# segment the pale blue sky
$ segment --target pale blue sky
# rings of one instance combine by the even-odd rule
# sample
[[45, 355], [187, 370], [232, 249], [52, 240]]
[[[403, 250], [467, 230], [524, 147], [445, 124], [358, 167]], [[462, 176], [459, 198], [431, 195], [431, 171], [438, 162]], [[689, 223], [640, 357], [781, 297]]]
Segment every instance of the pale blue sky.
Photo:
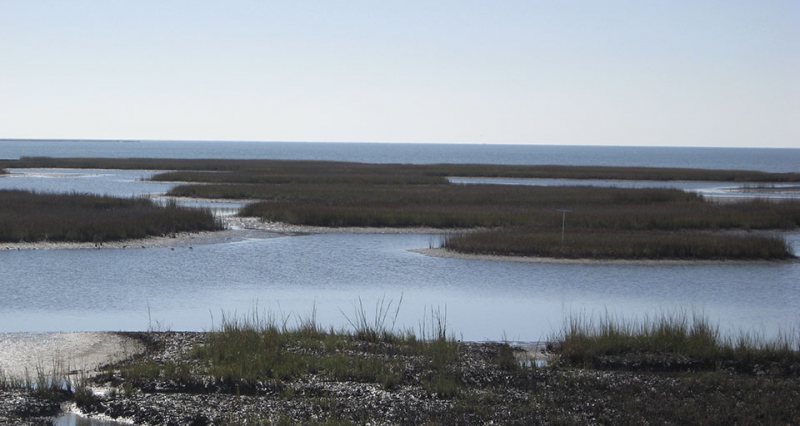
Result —
[[800, 1], [617, 0], [573, 1], [389, 1], [222, 1], [106, 0], [86, 1], [0, 0], [0, 138], [79, 138], [427, 142], [705, 146], [767, 146], [800, 147]]

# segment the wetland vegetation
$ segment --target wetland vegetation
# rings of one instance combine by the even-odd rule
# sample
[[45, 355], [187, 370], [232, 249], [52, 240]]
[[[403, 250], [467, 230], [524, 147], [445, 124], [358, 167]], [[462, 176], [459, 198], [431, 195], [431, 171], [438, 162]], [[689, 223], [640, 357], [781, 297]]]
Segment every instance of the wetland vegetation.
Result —
[[[152, 180], [190, 182], [174, 187], [168, 195], [181, 197], [254, 200], [238, 214], [268, 221], [324, 227], [388, 227], [477, 228], [481, 231], [448, 238], [445, 247], [455, 251], [480, 254], [582, 258], [670, 259], [785, 259], [794, 257], [780, 237], [751, 230], [791, 230], [800, 226], [800, 201], [769, 202], [756, 200], [731, 203], [712, 202], [698, 195], [674, 189], [633, 189], [571, 186], [555, 187], [450, 184], [446, 176], [470, 176], [605, 179], [684, 179], [738, 182], [784, 182], [800, 180], [800, 174], [745, 171], [626, 167], [480, 165], [437, 164], [421, 165], [273, 160], [206, 160], [25, 157], [0, 163], [4, 167], [66, 167], [156, 169], [173, 170], [155, 175]], [[558, 234], [562, 225], [561, 209], [567, 209], [568, 231], [563, 243]]]
[[587, 368], [616, 368], [690, 371], [715, 370], [734, 370], [751, 374], [763, 374], [767, 371], [774, 375], [800, 377], [800, 334], [796, 331], [779, 333], [775, 339], [765, 339], [757, 335], [741, 333], [737, 336], [723, 336], [718, 327], [702, 315], [680, 312], [635, 320], [628, 320], [607, 314], [600, 316], [573, 315], [567, 319], [561, 334], [552, 338], [557, 344], [561, 362]]
[[87, 194], [50, 194], [13, 190], [1, 190], [0, 195], [0, 242], [35, 242], [39, 241], [62, 242], [91, 242], [98, 243], [173, 234], [177, 232], [206, 231], [221, 229], [221, 225], [209, 210], [184, 207], [171, 203], [161, 206], [146, 198], [131, 198], [127, 199]]
[[[797, 338], [759, 339], [755, 337], [725, 338], [705, 317], [677, 314], [636, 321], [605, 316], [594, 319], [579, 316], [566, 319], [564, 330], [547, 345], [528, 350], [503, 343], [464, 343], [450, 336], [442, 317], [433, 317], [419, 334], [392, 329], [385, 309], [369, 319], [361, 309], [351, 330], [324, 330], [316, 324], [313, 315], [289, 327], [289, 318], [259, 317], [225, 319], [219, 328], [207, 333], [161, 332], [127, 333], [147, 344], [147, 351], [122, 362], [105, 366], [98, 375], [84, 380], [70, 392], [40, 393], [23, 397], [9, 385], [0, 389], [0, 394], [18, 396], [0, 404], [0, 418], [16, 420], [43, 414], [36, 409], [51, 401], [73, 400], [83, 412], [158, 424], [353, 424], [376, 423], [409, 424], [524, 424], [759, 423], [793, 424], [800, 420], [800, 408], [794, 402], [800, 394], [800, 355]], [[107, 387], [103, 394], [92, 394], [88, 385]], [[546, 365], [537, 365], [533, 357], [549, 360]]]
[[546, 257], [552, 258], [597, 259], [671, 259], [766, 260], [789, 259], [794, 257], [788, 244], [781, 238], [765, 236], [753, 236], [692, 232], [653, 232], [622, 230], [570, 230], [563, 238], [559, 231], [543, 231], [526, 228], [505, 228], [497, 230], [481, 231], [447, 236], [442, 247], [458, 252], [475, 254]]
[[[89, 168], [218, 171], [236, 172], [241, 176], [237, 182], [245, 182], [253, 175], [267, 176], [285, 174], [308, 174], [323, 175], [327, 173], [376, 173], [382, 175], [412, 174], [419, 176], [464, 176], [487, 177], [540, 178], [648, 180], [689, 180], [739, 182], [800, 182], [800, 173], [776, 173], [742, 170], [642, 167], [537, 165], [439, 164], [374, 164], [324, 161], [284, 160], [171, 159], [141, 158], [79, 158], [23, 157], [17, 160], [0, 160], [0, 168]], [[195, 174], [185, 176], [189, 181], [214, 182], [213, 177]], [[225, 177], [225, 182], [231, 182], [230, 178]]]

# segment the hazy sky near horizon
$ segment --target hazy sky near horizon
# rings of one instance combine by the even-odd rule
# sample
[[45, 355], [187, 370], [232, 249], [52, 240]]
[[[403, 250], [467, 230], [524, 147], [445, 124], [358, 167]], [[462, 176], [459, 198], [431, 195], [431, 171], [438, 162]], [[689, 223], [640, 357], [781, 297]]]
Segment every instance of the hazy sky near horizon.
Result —
[[0, 138], [71, 138], [429, 142], [701, 146], [800, 147], [800, 0], [672, 0], [498, 1], [442, 0], [320, 1], [0, 0]]

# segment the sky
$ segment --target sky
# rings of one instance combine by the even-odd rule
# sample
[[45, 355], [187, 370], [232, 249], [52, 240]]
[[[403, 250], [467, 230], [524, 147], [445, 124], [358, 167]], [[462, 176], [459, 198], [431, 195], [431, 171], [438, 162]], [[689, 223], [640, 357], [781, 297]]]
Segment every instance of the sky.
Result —
[[524, 144], [762, 147], [800, 147], [800, 0], [584, 0], [484, 0], [215, 1], [195, 0], [0, 0], [0, 138], [131, 139], [487, 143]]

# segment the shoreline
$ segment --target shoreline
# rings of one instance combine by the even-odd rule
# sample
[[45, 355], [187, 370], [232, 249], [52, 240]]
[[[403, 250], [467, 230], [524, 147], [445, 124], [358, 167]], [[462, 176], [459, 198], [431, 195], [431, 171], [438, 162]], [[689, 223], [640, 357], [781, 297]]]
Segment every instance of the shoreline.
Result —
[[190, 247], [194, 245], [212, 244], [224, 241], [234, 241], [246, 237], [236, 230], [227, 229], [220, 231], [209, 231], [176, 233], [172, 236], [156, 236], [144, 238], [127, 240], [106, 242], [99, 244], [88, 242], [54, 242], [50, 241], [5, 243], [0, 243], [0, 251], [59, 250], [110, 250], [133, 249]]
[[448, 229], [424, 227], [330, 227], [299, 225], [294, 225], [281, 222], [263, 222], [260, 218], [254, 217], [243, 217], [233, 216], [225, 219], [227, 226], [241, 227], [241, 229], [256, 230], [292, 235], [321, 234], [449, 234], [471, 232], [478, 230], [478, 228], [462, 229]]
[[[295, 236], [325, 234], [376, 234], [393, 235], [414, 234], [445, 235], [480, 231], [483, 228], [448, 229], [421, 227], [399, 228], [369, 227], [328, 227], [286, 224], [282, 222], [263, 222], [260, 218], [254, 217], [224, 216], [219, 218], [223, 221], [225, 229], [218, 231], [184, 232], [168, 236], [158, 236], [97, 244], [90, 242], [10, 242], [0, 243], [0, 251], [57, 250], [87, 250], [169, 248], [178, 248], [238, 241], [253, 238], [276, 238], [284, 236]], [[431, 257], [502, 262], [593, 265], [714, 265], [729, 264], [740, 265], [794, 263], [800, 262], [800, 258], [767, 260], [763, 259], [742, 260], [738, 259], [619, 259], [563, 258], [461, 253], [442, 248], [420, 248], [407, 251]], [[739, 233], [744, 231], [728, 231], [732, 233]], [[761, 231], [768, 234], [772, 231]]]
[[[733, 358], [720, 365], [705, 365], [702, 358], [655, 352], [601, 355], [585, 366], [566, 359], [557, 344], [520, 347], [518, 342], [463, 342], [454, 340], [404, 341], [374, 341], [347, 334], [310, 338], [299, 331], [282, 333], [284, 340], [275, 341], [281, 354], [299, 357], [309, 364], [284, 365], [281, 357], [274, 358], [284, 375], [272, 379], [262, 363], [254, 373], [235, 373], [225, 380], [207, 364], [208, 356], [197, 352], [198, 348], [235, 344], [227, 340], [215, 343], [210, 332], [169, 332], [93, 333], [98, 336], [117, 336], [137, 341], [145, 350], [83, 376], [74, 391], [65, 390], [44, 394], [18, 387], [0, 388], [0, 424], [31, 424], [108, 420], [129, 424], [275, 424], [369, 423], [374, 424], [539, 424], [566, 423], [593, 424], [600, 418], [612, 423], [681, 423], [712, 414], [712, 423], [729, 423], [732, 419], [754, 424], [766, 418], [779, 418], [793, 424], [800, 416], [800, 410], [788, 401], [798, 392], [797, 358], [786, 358], [765, 366], [759, 363], [738, 365]], [[228, 349], [244, 359], [256, 348], [245, 346]], [[337, 343], [328, 347], [323, 340], [332, 338]], [[709, 413], [710, 404], [719, 408]], [[778, 401], [766, 406], [763, 401]]]
[[237, 241], [249, 238], [273, 238], [281, 236], [288, 236], [322, 234], [446, 234], [471, 232], [475, 229], [445, 229], [417, 227], [413, 228], [344, 227], [335, 228], [287, 224], [280, 222], [263, 222], [258, 218], [252, 217], [225, 216], [220, 218], [226, 229], [218, 231], [185, 232], [177, 233], [172, 236], [155, 236], [144, 238], [119, 241], [114, 241], [97, 244], [90, 242], [55, 242], [49, 241], [27, 242], [8, 242], [0, 243], [0, 251], [68, 249], [91, 249], [96, 250], [113, 249], [173, 248], [233, 241]]
[[500, 255], [472, 254], [456, 252], [442, 248], [425, 248], [421, 249], [412, 249], [408, 251], [432, 257], [455, 259], [492, 261], [501, 262], [556, 264], [601, 265], [640, 265], [644, 266], [651, 265], [716, 265], [727, 264], [740, 265], [790, 263], [800, 262], [800, 259], [787, 259], [765, 260], [761, 259], [747, 260], [701, 259], [696, 260], [684, 259], [614, 259], [564, 258]]

